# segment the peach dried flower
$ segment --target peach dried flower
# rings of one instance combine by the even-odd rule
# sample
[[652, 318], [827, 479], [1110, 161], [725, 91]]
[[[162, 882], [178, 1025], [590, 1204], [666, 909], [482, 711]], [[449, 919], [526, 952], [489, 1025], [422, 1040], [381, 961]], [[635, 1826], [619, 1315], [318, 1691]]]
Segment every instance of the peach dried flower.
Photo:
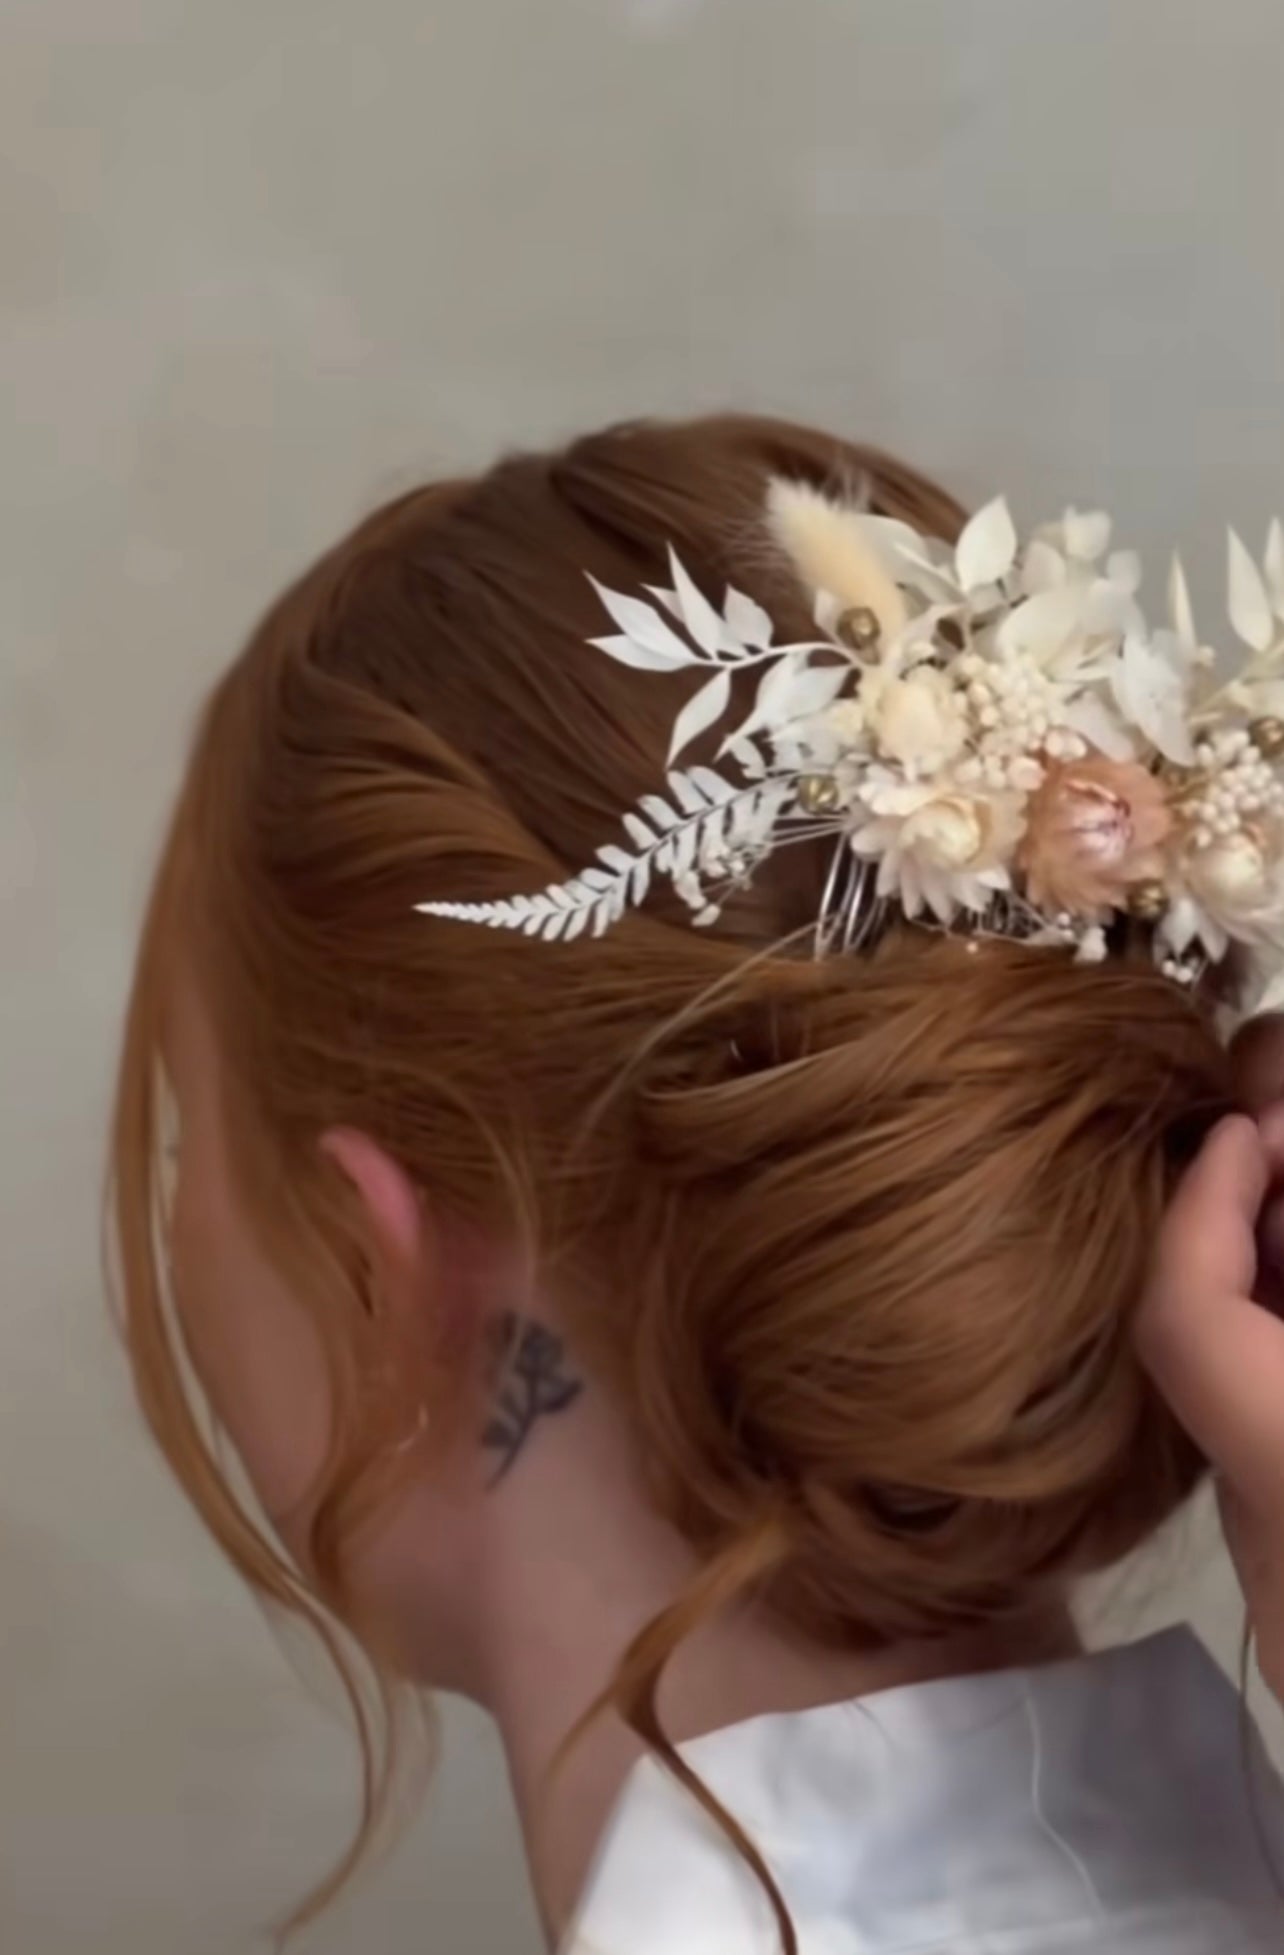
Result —
[[1162, 784], [1140, 764], [1091, 756], [1080, 760], [1052, 763], [1029, 805], [1027, 827], [1019, 858], [1029, 900], [1039, 908], [1095, 917], [1124, 905], [1129, 886], [1162, 873], [1161, 848], [1171, 829], [1172, 817]]

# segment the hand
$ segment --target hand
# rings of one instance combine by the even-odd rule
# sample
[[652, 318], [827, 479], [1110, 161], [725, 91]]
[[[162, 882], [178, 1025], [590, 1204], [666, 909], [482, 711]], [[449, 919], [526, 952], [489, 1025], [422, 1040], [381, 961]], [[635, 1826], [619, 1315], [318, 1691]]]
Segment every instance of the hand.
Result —
[[1177, 1415], [1217, 1468], [1223, 1524], [1253, 1625], [1261, 1671], [1270, 1688], [1284, 1701], [1284, 1322], [1276, 1312], [1284, 1279], [1284, 1019], [1249, 1026], [1235, 1050], [1243, 1103], [1261, 1114], [1227, 1119], [1215, 1130], [1184, 1180], [1166, 1216], [1138, 1329], [1142, 1356]]

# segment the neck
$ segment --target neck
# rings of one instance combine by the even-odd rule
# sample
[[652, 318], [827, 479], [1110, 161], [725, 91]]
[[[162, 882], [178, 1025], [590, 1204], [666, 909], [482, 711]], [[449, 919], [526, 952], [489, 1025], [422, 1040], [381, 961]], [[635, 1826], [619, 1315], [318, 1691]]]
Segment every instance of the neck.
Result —
[[[633, 1638], [688, 1586], [699, 1566], [684, 1541], [651, 1510], [618, 1446], [618, 1424], [595, 1431], [604, 1414], [587, 1401], [556, 1435], [550, 1431], [492, 1496], [477, 1670], [473, 1690], [496, 1716], [508, 1760], [536, 1897], [550, 1940], [555, 1943], [574, 1911], [606, 1820], [644, 1745], [611, 1709], [593, 1718], [564, 1752], [566, 1739], [612, 1682], [619, 1660]], [[659, 1706], [665, 1731], [676, 1743], [764, 1713], [797, 1710], [931, 1679], [1056, 1658], [1076, 1647], [1068, 1619], [1061, 1614], [945, 1642], [858, 1653], [811, 1646], [759, 1615], [743, 1612], [704, 1626], [679, 1648], [666, 1671]]]

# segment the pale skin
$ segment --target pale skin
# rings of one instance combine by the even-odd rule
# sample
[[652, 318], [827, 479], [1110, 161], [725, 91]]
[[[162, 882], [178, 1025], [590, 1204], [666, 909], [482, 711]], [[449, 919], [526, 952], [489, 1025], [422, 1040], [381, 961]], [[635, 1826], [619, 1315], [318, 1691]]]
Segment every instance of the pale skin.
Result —
[[[642, 1746], [613, 1714], [594, 1720], [555, 1771], [562, 1742], [603, 1688], [631, 1639], [681, 1593], [698, 1570], [691, 1549], [648, 1503], [627, 1419], [580, 1366], [563, 1330], [556, 1297], [531, 1291], [502, 1244], [463, 1240], [394, 1161], [366, 1136], [345, 1128], [318, 1139], [358, 1194], [382, 1306], [410, 1334], [432, 1310], [484, 1310], [496, 1331], [495, 1419], [443, 1462], [406, 1435], [406, 1490], [363, 1543], [354, 1566], [364, 1605], [386, 1625], [417, 1682], [472, 1698], [494, 1715], [506, 1752], [537, 1901], [552, 1942], [575, 1909], [602, 1826]], [[192, 986], [172, 998], [165, 1053], [182, 1123], [171, 1236], [177, 1300], [195, 1365], [284, 1545], [305, 1565], [311, 1490], [328, 1431], [327, 1381], [311, 1321], [261, 1248], [236, 1196], [220, 1126], [218, 1051]], [[1243, 1120], [1215, 1135], [1171, 1214], [1145, 1319], [1146, 1352], [1165, 1388], [1240, 1493], [1235, 1537], [1268, 1677], [1284, 1672], [1280, 1572], [1284, 1565], [1284, 1328], [1249, 1301], [1255, 1275], [1253, 1231], [1276, 1163], [1284, 1167], [1284, 1135]], [[822, 1650], [788, 1635], [763, 1615], [744, 1611], [707, 1627], [683, 1646], [665, 1679], [659, 1708], [675, 1741], [764, 1713], [838, 1701], [940, 1676], [1050, 1660], [1074, 1652], [1074, 1632], [1061, 1612], [926, 1648], [908, 1645], [873, 1656]], [[1243, 1378], [1228, 1354], [1241, 1346], [1251, 1355]], [[1284, 1088], [1284, 1039], [1271, 1095]]]
[[1262, 1676], [1284, 1701], [1284, 1321], [1278, 1313], [1284, 1290], [1284, 1018], [1274, 1017], [1251, 1024], [1234, 1047], [1240, 1097], [1252, 1114], [1226, 1120], [1211, 1135], [1168, 1213], [1139, 1327], [1141, 1353], [1176, 1411], [1215, 1466], [1225, 1532], [1244, 1592]]

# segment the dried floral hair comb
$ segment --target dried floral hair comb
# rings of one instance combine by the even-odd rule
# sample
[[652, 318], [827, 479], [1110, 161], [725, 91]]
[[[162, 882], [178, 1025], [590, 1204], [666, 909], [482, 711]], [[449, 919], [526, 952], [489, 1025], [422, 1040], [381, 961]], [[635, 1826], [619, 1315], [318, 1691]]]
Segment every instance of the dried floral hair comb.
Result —
[[[641, 671], [708, 673], [674, 719], [665, 791], [646, 795], [623, 819], [628, 845], [604, 844], [595, 863], [563, 883], [494, 903], [422, 903], [423, 912], [561, 941], [604, 931], [645, 898], [653, 876], [667, 877], [700, 926], [715, 923], [725, 894], [748, 883], [762, 859], [792, 841], [832, 837], [836, 848], [816, 930], [817, 951], [866, 945], [893, 914], [943, 929], [1011, 937], [1097, 962], [1109, 953], [1112, 928], [1128, 916], [1149, 925], [1159, 968], [1188, 986], [1238, 946], [1263, 977], [1284, 948], [1284, 525], [1273, 523], [1261, 567], [1231, 533], [1229, 623], [1245, 650], [1229, 677], [1197, 635], [1181, 563], [1172, 565], [1167, 625], [1152, 629], [1137, 602], [1142, 569], [1133, 552], [1111, 551], [1107, 516], [1073, 511], [1021, 543], [1001, 497], [972, 517], [954, 548], [802, 484], [774, 479], [767, 490], [767, 525], [811, 597], [817, 637], [779, 646], [763, 607], [734, 589], [717, 609], [670, 550], [671, 586], [634, 597], [595, 586], [616, 632], [590, 641], [605, 654]], [[759, 671], [752, 711], [724, 734], [716, 767], [678, 764], [693, 742], [725, 721], [735, 673]]]

